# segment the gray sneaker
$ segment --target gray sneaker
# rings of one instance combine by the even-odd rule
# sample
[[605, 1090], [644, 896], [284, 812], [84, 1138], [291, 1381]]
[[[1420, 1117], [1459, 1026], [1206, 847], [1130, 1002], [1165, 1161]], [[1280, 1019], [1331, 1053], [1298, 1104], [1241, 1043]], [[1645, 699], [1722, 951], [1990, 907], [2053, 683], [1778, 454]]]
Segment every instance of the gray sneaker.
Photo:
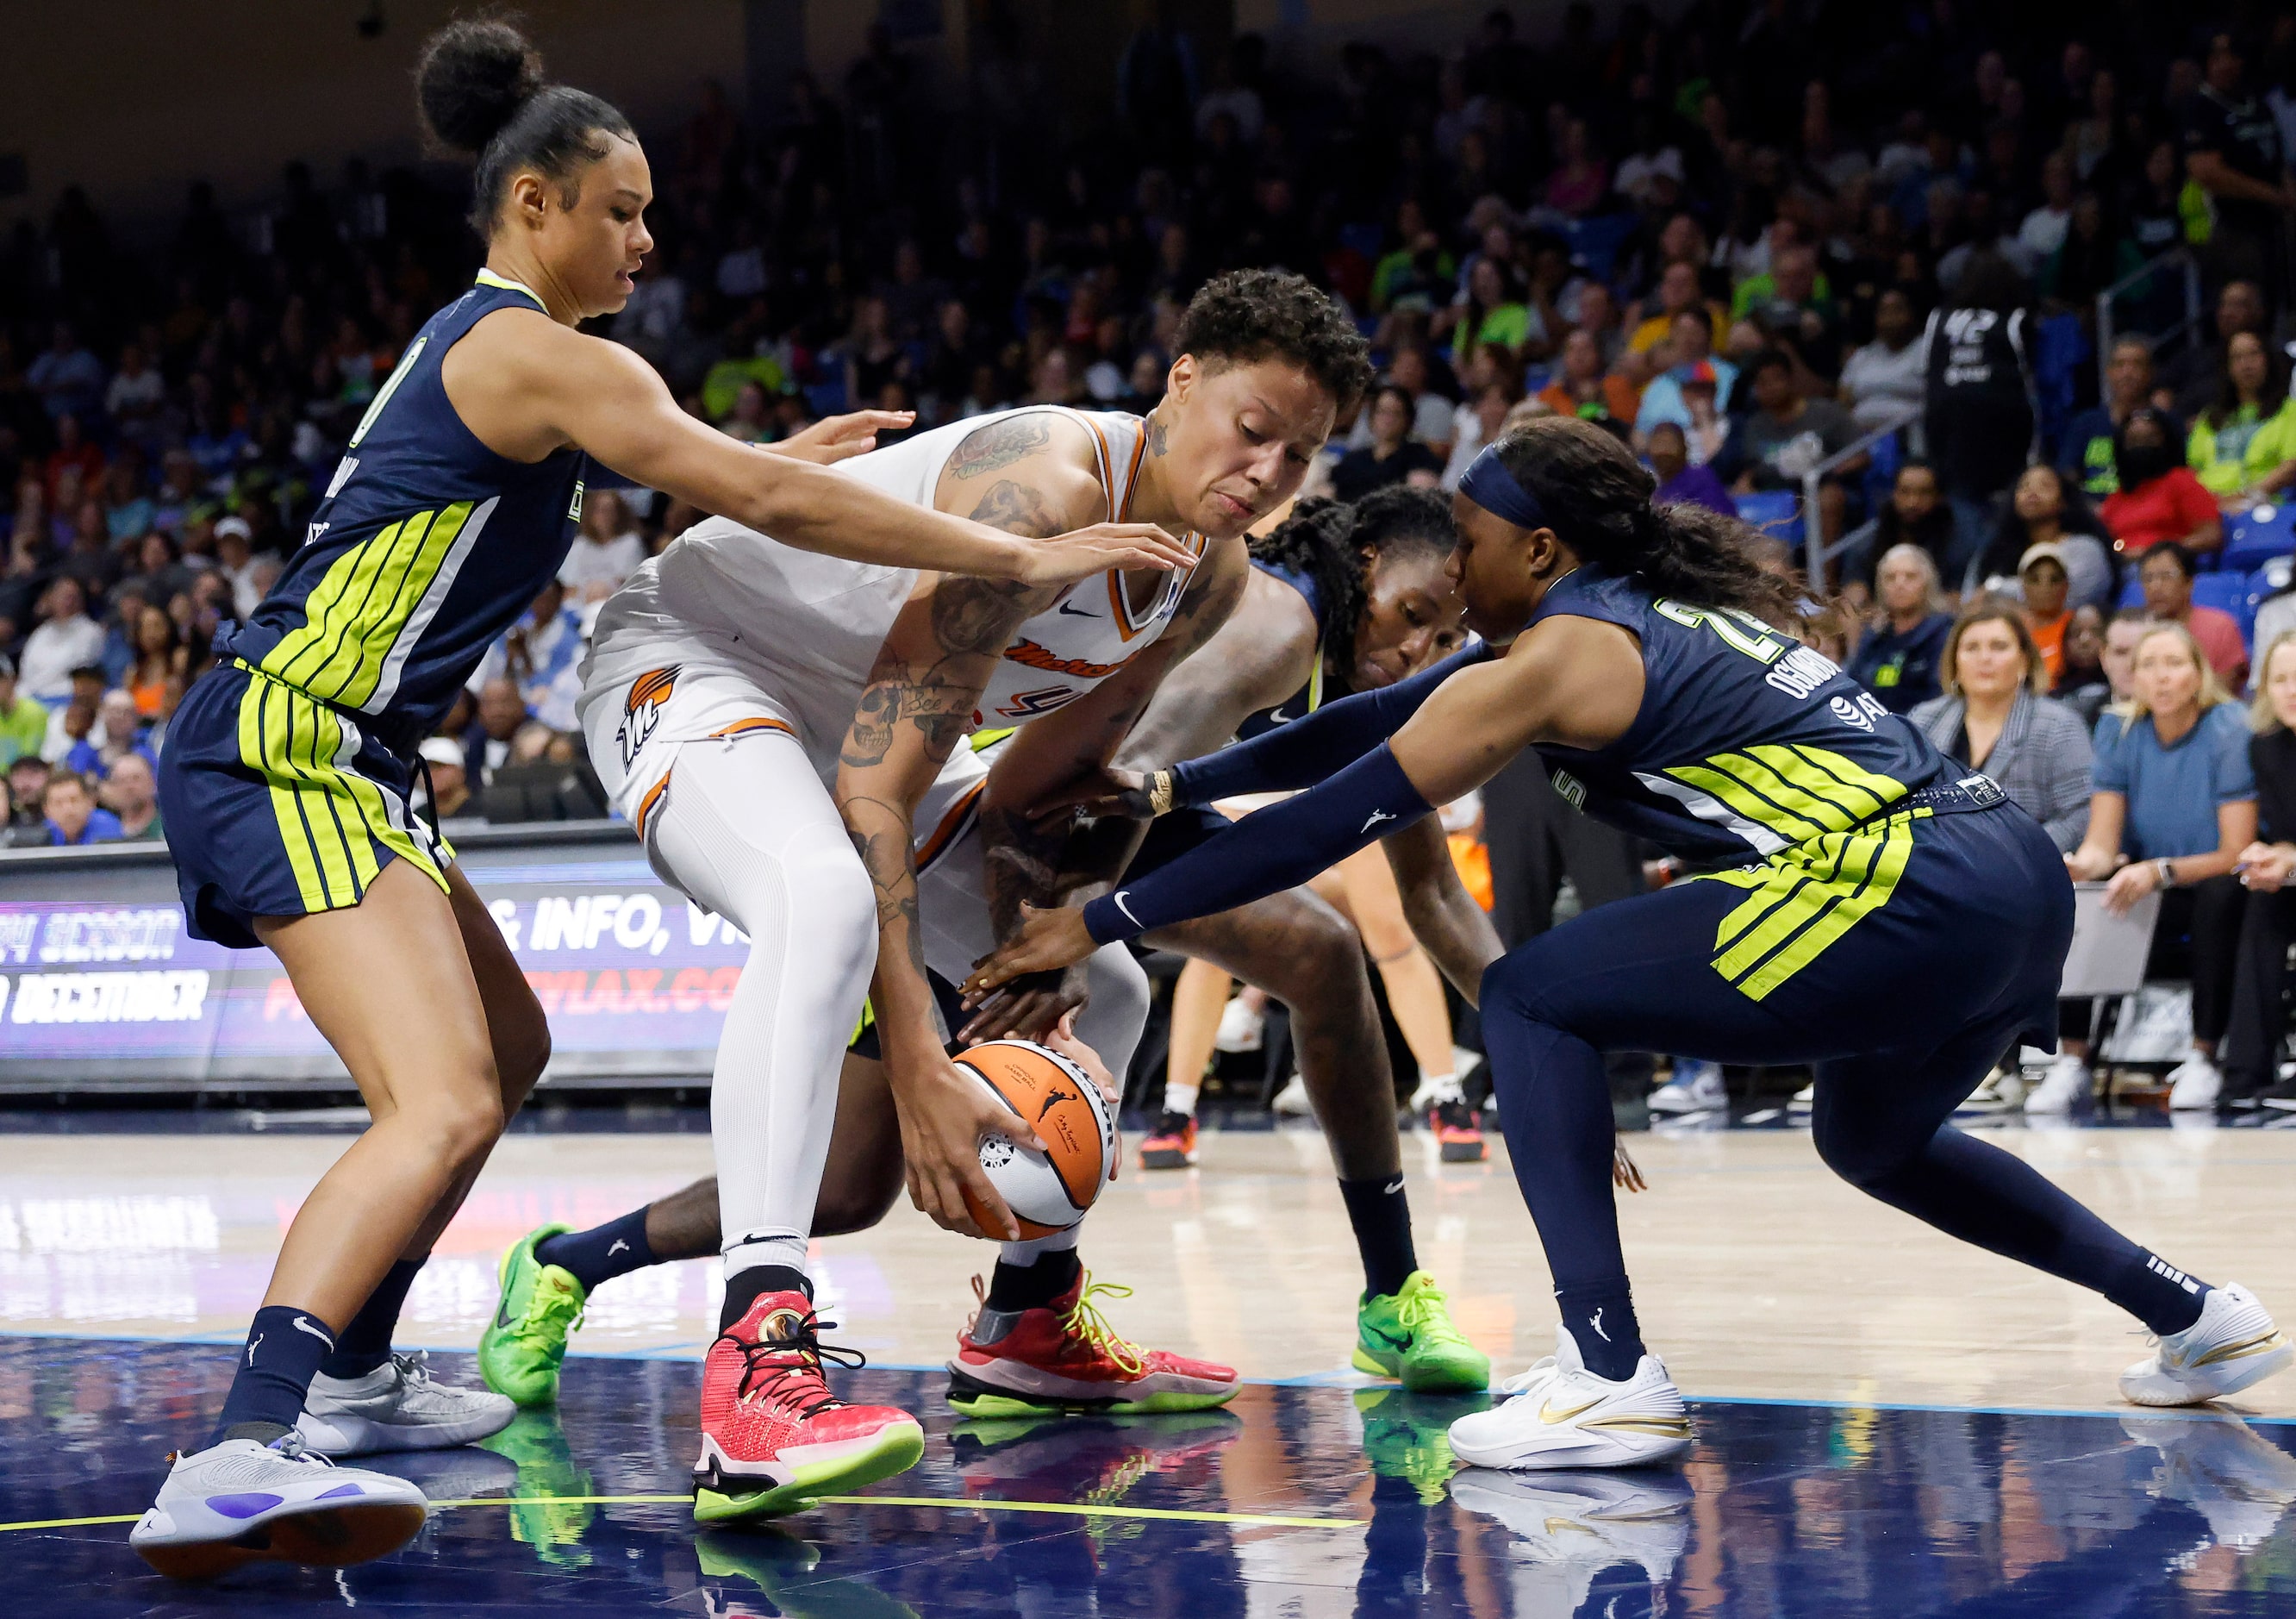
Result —
[[356, 1379], [339, 1379], [322, 1375], [313, 1379], [297, 1429], [313, 1451], [330, 1456], [351, 1456], [389, 1451], [442, 1449], [468, 1444], [508, 1427], [519, 1408], [508, 1398], [482, 1388], [465, 1388], [433, 1381], [427, 1367], [427, 1354], [419, 1352], [393, 1355], [381, 1368]]

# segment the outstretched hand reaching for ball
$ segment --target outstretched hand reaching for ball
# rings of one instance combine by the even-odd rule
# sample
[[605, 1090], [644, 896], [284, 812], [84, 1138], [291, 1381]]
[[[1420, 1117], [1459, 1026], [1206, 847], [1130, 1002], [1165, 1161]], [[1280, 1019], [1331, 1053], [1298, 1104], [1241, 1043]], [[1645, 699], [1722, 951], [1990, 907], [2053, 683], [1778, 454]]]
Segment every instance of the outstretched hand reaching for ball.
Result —
[[1082, 907], [1043, 909], [1023, 903], [1020, 931], [980, 961], [960, 989], [965, 1007], [979, 1007], [994, 990], [1024, 974], [1061, 970], [1086, 958], [1098, 948], [1084, 925]]

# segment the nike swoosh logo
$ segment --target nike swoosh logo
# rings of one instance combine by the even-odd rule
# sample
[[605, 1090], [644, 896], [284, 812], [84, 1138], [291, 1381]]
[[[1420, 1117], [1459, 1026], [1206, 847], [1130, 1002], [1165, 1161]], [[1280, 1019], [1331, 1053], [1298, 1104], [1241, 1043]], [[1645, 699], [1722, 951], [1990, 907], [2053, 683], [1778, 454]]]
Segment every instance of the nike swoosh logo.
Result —
[[1272, 724], [1279, 724], [1289, 723], [1294, 717], [1285, 714], [1280, 707], [1270, 711], [1270, 720]]
[[1405, 1184], [1403, 1179], [1399, 1177], [1382, 1188], [1384, 1195], [1393, 1195], [1401, 1191]]
[[1102, 616], [1094, 612], [1075, 607], [1064, 601], [1058, 605], [1058, 611], [1061, 614], [1071, 616], [1079, 616], [1095, 619]]
[[1144, 925], [1136, 916], [1129, 908], [1125, 900], [1129, 891], [1118, 891], [1111, 895], [1112, 901], [1118, 908], [1136, 927]]
[[1551, 1401], [1543, 1402], [1540, 1412], [1540, 1420], [1544, 1423], [1553, 1425], [1569, 1421], [1592, 1409], [1600, 1402], [1601, 1395], [1596, 1398], [1564, 1411], [1556, 1412]]
[[332, 1350], [336, 1345], [332, 1335], [299, 1313], [291, 1323], [298, 1329], [318, 1338]]
[[1410, 1335], [1397, 1336], [1387, 1333], [1376, 1327], [1364, 1324], [1362, 1328], [1365, 1333], [1398, 1351], [1408, 1348], [1412, 1341]]

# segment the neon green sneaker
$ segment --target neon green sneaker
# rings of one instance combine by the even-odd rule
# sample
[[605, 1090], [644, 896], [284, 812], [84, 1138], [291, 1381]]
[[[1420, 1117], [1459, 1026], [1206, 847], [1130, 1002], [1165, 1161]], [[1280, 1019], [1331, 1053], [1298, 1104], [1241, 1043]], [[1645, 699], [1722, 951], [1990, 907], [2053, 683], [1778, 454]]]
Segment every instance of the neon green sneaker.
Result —
[[481, 1336], [479, 1355], [482, 1377], [488, 1386], [526, 1409], [555, 1403], [561, 1368], [570, 1334], [579, 1324], [586, 1294], [580, 1282], [563, 1268], [537, 1262], [534, 1251], [537, 1242], [571, 1229], [563, 1225], [545, 1225], [524, 1236], [505, 1253], [499, 1270], [501, 1294], [497, 1310]]
[[1407, 1389], [1381, 1388], [1356, 1390], [1352, 1398], [1363, 1421], [1365, 1453], [1375, 1475], [1407, 1481], [1424, 1505], [1434, 1506], [1446, 1496], [1456, 1465], [1447, 1435], [1450, 1422], [1466, 1411], [1488, 1404], [1487, 1397], [1466, 1406], [1450, 1399], [1425, 1406]]
[[694, 1543], [705, 1600], [709, 1613], [744, 1614], [755, 1612], [753, 1596], [743, 1587], [752, 1585], [767, 1598], [771, 1611], [796, 1619], [918, 1619], [915, 1608], [859, 1578], [813, 1578], [822, 1556], [818, 1547], [762, 1524], [737, 1531], [720, 1529], [701, 1531]]
[[509, 1525], [514, 1541], [531, 1546], [541, 1562], [560, 1568], [587, 1568], [593, 1562], [593, 1551], [580, 1542], [597, 1514], [592, 1475], [575, 1462], [555, 1412], [521, 1411], [504, 1430], [480, 1442], [483, 1448], [513, 1461], [519, 1470], [509, 1511]]
[[1358, 1305], [1358, 1342], [1351, 1362], [1359, 1371], [1398, 1378], [1413, 1392], [1465, 1392], [1487, 1389], [1490, 1373], [1489, 1359], [1467, 1341], [1449, 1316], [1446, 1297], [1430, 1273], [1423, 1270], [1412, 1272], [1398, 1293], [1391, 1295], [1364, 1295]]

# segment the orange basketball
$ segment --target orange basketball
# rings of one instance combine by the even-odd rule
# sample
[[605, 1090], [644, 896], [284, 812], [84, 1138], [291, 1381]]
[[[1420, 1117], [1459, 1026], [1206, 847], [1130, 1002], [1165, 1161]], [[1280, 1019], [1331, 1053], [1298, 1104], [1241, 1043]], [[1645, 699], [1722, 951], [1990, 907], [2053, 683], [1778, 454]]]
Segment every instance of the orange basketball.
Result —
[[[980, 1150], [982, 1167], [1013, 1214], [1022, 1239], [1046, 1237], [1077, 1224], [1094, 1203], [1117, 1159], [1114, 1113], [1099, 1089], [1077, 1064], [1044, 1046], [1021, 1040], [999, 1040], [972, 1047], [955, 1058], [958, 1066], [973, 1073], [1009, 1108], [1031, 1126], [1050, 1151], [1042, 1154], [999, 1135], [984, 1136]], [[976, 1199], [967, 1193], [968, 1209], [986, 1229], [989, 1225]]]

